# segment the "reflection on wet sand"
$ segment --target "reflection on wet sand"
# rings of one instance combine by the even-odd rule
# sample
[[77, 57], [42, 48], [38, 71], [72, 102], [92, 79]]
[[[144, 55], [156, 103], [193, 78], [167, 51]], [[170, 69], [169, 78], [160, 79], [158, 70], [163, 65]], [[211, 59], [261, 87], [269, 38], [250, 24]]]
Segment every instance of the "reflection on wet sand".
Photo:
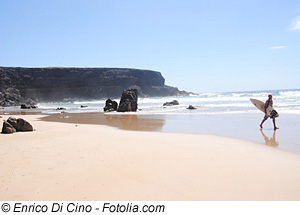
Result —
[[126, 130], [143, 131], [160, 131], [165, 123], [165, 116], [158, 115], [154, 118], [153, 116], [142, 115], [128, 114], [115, 114], [93, 113], [65, 113], [63, 112], [59, 114], [52, 114], [41, 119], [45, 121], [60, 122], [70, 123], [83, 124], [96, 124], [107, 125], [115, 127]]
[[276, 130], [274, 130], [273, 135], [271, 138], [268, 138], [264, 133], [262, 129], [260, 129], [262, 135], [263, 135], [266, 145], [276, 147], [279, 145], [279, 142], [276, 141]]

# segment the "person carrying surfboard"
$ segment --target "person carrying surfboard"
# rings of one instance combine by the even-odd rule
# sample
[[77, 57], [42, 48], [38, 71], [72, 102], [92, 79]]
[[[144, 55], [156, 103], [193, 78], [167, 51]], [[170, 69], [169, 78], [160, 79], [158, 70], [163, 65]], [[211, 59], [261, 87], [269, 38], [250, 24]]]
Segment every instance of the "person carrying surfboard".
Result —
[[262, 126], [263, 124], [269, 117], [272, 118], [274, 127], [274, 130], [279, 129], [277, 126], [276, 128], [275, 117], [271, 115], [272, 116], [268, 116], [267, 113], [267, 109], [269, 106], [273, 107], [273, 104], [272, 95], [268, 95], [268, 99], [265, 103], [264, 106], [264, 110], [265, 114], [264, 118], [261, 123], [260, 126], [262, 130], [263, 126]]

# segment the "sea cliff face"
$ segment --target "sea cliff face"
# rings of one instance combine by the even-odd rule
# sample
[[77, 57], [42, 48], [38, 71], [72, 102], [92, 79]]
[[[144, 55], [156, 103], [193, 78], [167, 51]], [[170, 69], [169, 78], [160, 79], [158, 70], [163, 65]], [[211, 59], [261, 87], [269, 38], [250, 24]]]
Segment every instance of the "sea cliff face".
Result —
[[159, 71], [118, 68], [62, 68], [58, 67], [50, 68], [31, 68], [9, 67], [0, 67], [0, 106], [5, 106], [18, 105], [22, 103], [53, 102], [79, 100], [87, 100], [113, 98], [119, 98], [124, 90], [132, 87], [138, 89], [140, 97], [159, 97], [168, 96], [189, 95], [184, 91], [180, 91], [176, 88], [165, 85], [165, 80]]

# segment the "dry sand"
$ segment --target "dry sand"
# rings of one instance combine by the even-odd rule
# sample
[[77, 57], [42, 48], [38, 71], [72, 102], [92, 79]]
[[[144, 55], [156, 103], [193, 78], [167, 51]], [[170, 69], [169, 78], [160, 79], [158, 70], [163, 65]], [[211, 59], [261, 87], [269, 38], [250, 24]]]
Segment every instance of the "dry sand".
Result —
[[127, 201], [136, 200], [300, 200], [300, 155], [282, 151], [263, 145], [241, 140], [207, 135], [182, 134], [153, 132], [127, 131], [101, 125], [71, 124], [65, 123], [38, 121], [38, 115], [27, 115], [22, 117], [30, 122], [37, 131], [31, 132], [17, 133], [8, 135], [0, 134], [0, 200], [123, 200]]

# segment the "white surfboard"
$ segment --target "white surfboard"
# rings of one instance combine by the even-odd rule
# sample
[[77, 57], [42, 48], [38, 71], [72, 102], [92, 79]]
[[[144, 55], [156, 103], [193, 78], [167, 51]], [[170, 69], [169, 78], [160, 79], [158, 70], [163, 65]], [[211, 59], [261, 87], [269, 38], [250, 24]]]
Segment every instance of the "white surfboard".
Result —
[[[255, 99], [250, 99], [250, 100], [260, 111], [264, 112], [264, 105], [265, 103], [259, 100]], [[272, 117], [279, 117], [279, 115], [275, 109], [269, 105], [267, 109], [266, 108], [267, 116]]]

